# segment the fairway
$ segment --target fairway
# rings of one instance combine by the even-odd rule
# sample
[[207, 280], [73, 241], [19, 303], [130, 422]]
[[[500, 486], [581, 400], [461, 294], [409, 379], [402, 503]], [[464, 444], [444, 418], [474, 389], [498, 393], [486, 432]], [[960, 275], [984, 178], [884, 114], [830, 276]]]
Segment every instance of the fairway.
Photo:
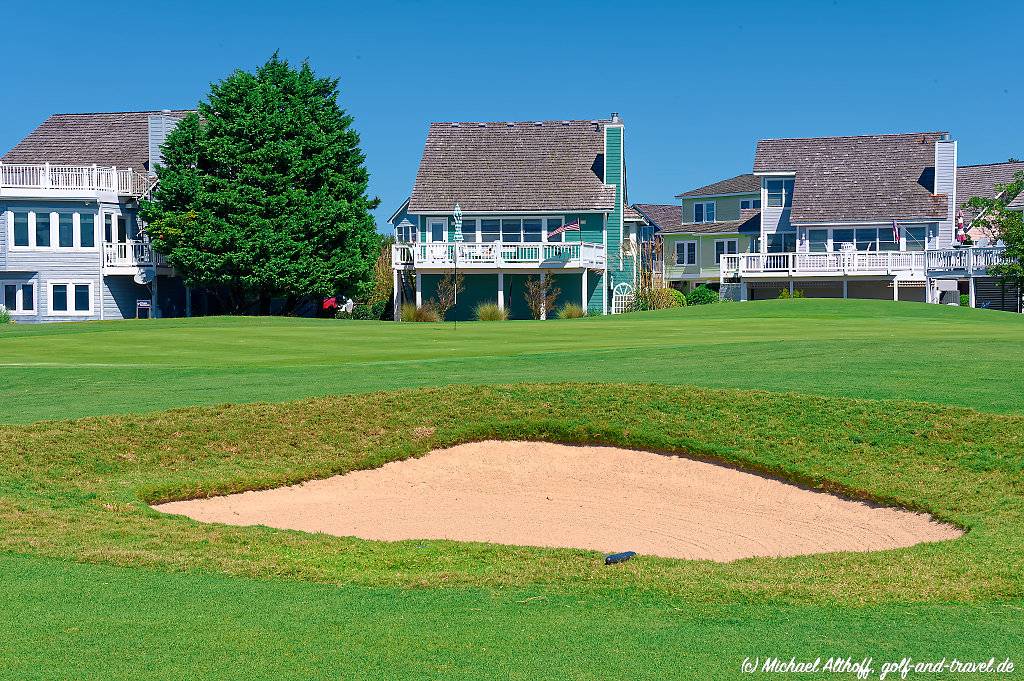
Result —
[[[395, 678], [739, 678], [744, 657], [874, 657], [875, 670], [885, 660], [1007, 657], [1024, 665], [1024, 400], [1024, 318], [1006, 313], [889, 302], [796, 300], [721, 305], [583, 320], [450, 324], [395, 324], [323, 320], [222, 318], [10, 327], [0, 331], [0, 574], [7, 616], [0, 622], [0, 678], [222, 679]], [[151, 504], [288, 485], [363, 470], [448, 447], [491, 439], [601, 445], [679, 455], [877, 504], [925, 512], [966, 532], [960, 538], [888, 550], [745, 559], [722, 563], [642, 556], [607, 567], [597, 551], [430, 539], [385, 542], [261, 527], [206, 524], [153, 511]]]

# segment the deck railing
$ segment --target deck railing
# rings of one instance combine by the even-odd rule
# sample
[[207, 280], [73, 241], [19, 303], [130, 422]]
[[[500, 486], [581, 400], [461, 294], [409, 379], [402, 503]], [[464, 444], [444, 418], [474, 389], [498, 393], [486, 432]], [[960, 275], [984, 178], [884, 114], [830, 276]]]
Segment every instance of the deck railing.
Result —
[[774, 275], [799, 276], [861, 274], [907, 275], [923, 278], [927, 272], [948, 272], [983, 273], [990, 267], [1003, 261], [1005, 248], [989, 247], [919, 251], [849, 251], [814, 253], [759, 253], [722, 255], [721, 268], [723, 276]]
[[93, 165], [61, 165], [45, 163], [39, 164], [16, 164], [0, 163], [0, 189], [32, 189], [62, 192], [84, 192], [107, 191], [126, 196], [141, 196], [151, 184], [150, 178], [131, 169]]
[[419, 267], [424, 268], [447, 268], [457, 266], [468, 269], [554, 267], [573, 268], [584, 267], [593, 268], [604, 267], [606, 262], [605, 247], [601, 244], [582, 242], [549, 243], [503, 242], [463, 243], [438, 242], [434, 243], [398, 243], [393, 246], [392, 257], [393, 266], [399, 268]]
[[103, 244], [104, 261], [104, 267], [152, 267], [155, 263], [154, 256], [150, 244], [138, 240], [122, 242], [107, 242]]
[[975, 272], [984, 271], [993, 266], [999, 264], [1005, 260], [1005, 247], [972, 247], [968, 248], [936, 250], [927, 252], [927, 266], [929, 271], [946, 272]]

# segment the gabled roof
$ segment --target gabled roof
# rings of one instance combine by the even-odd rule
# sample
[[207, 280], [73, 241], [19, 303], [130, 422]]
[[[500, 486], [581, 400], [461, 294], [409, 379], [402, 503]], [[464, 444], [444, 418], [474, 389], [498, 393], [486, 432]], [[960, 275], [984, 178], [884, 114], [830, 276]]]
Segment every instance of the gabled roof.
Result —
[[615, 188], [603, 183], [604, 126], [610, 121], [544, 121], [540, 122], [448, 122], [431, 124], [410, 201], [409, 212], [420, 213], [438, 211], [449, 212], [457, 201], [466, 212], [592, 211], [610, 212], [615, 204]]
[[660, 230], [666, 234], [725, 234], [748, 233], [760, 233], [761, 215], [761, 209], [743, 209], [738, 220], [714, 222], [710, 223], [689, 223], [676, 225]]
[[1024, 192], [1022, 192], [1012, 201], [1006, 206], [1010, 209], [1024, 211]]
[[676, 195], [676, 198], [687, 198], [703, 196], [714, 196], [745, 193], [760, 193], [760, 178], [751, 173], [747, 173], [714, 183]]
[[1024, 162], [1012, 162], [1007, 162], [964, 166], [960, 166], [957, 171], [957, 199], [958, 207], [962, 209], [966, 220], [974, 219], [976, 212], [964, 206], [972, 197], [995, 198], [996, 194], [995, 185], [1011, 183], [1016, 172], [1024, 171]]
[[644, 215], [648, 221], [657, 228], [662, 230], [679, 225], [682, 221], [681, 214], [681, 205], [677, 204], [634, 204], [634, 208]]
[[934, 194], [934, 163], [935, 145], [947, 133], [939, 132], [905, 134], [761, 140], [757, 145], [753, 173], [760, 174], [791, 172], [796, 176], [791, 217], [793, 223], [924, 218], [940, 219], [947, 215], [948, 197]]
[[632, 206], [625, 206], [623, 212], [623, 220], [629, 222], [645, 222], [646, 218]]
[[[6, 163], [43, 163], [115, 166], [143, 172], [149, 170], [148, 123], [150, 115], [169, 112], [155, 111], [128, 112], [61, 114], [52, 115], [0, 159]], [[169, 111], [170, 116], [184, 117], [191, 111]]]

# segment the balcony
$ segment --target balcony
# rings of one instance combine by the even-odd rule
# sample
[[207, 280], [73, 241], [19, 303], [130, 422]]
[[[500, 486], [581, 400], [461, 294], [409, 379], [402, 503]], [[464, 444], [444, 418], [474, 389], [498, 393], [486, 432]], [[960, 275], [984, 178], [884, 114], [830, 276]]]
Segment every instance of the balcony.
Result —
[[104, 193], [116, 196], [141, 197], [152, 183], [149, 177], [131, 170], [94, 165], [58, 165], [46, 163], [38, 164], [0, 164], [0, 197], [22, 197], [97, 198], [97, 194]]
[[160, 274], [169, 273], [164, 271], [170, 269], [165, 259], [160, 254], [154, 253], [150, 244], [140, 240], [131, 240], [123, 242], [103, 242], [103, 273], [109, 275], [136, 275], [146, 270], [153, 271], [160, 270]]
[[460, 269], [566, 269], [581, 268], [604, 269], [606, 261], [605, 245], [586, 242], [543, 243], [492, 242], [459, 244], [444, 242], [434, 243], [401, 243], [393, 245], [392, 260], [395, 269], [446, 269], [455, 267], [456, 263]]
[[820, 276], [877, 275], [924, 279], [926, 256], [924, 251], [843, 251], [839, 252], [805, 253], [757, 253], [722, 256], [721, 270], [723, 277], [755, 277], [802, 276], [809, 277]]
[[967, 248], [927, 251], [927, 266], [930, 276], [938, 278], [944, 276], [985, 276], [989, 267], [1002, 263], [1005, 259], [1005, 247], [973, 247]]

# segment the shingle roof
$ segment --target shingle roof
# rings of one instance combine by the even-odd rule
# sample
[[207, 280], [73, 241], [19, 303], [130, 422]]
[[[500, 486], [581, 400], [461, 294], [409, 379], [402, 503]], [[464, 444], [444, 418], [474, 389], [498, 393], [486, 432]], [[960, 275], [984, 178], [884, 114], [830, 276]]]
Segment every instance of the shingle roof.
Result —
[[957, 202], [964, 213], [965, 219], [969, 221], [976, 217], [976, 212], [963, 205], [973, 197], [996, 198], [995, 184], [1006, 184], [1012, 181], [1016, 172], [1024, 170], [1024, 162], [1004, 162], [1000, 163], [960, 166], [957, 171]]
[[1024, 211], [1024, 192], [1021, 192], [1015, 199], [1009, 203], [1007, 207], [1011, 209]]
[[760, 191], [760, 178], [750, 173], [746, 173], [676, 195], [676, 198], [685, 198], [690, 197], [745, 193], [756, 193]]
[[644, 215], [651, 224], [662, 230], [679, 225], [682, 221], [681, 216], [681, 205], [677, 204], [634, 204], [634, 207]]
[[933, 194], [935, 144], [946, 133], [928, 132], [908, 134], [761, 140], [757, 145], [754, 164], [754, 173], [794, 172], [796, 176], [791, 217], [793, 223], [921, 218], [941, 218], [947, 216], [947, 196]]
[[714, 222], [710, 223], [689, 223], [677, 225], [662, 229], [662, 233], [675, 234], [731, 234], [743, 232], [760, 233], [761, 209], [743, 209], [739, 220]]
[[634, 208], [630, 206], [624, 206], [623, 216], [625, 221], [644, 222], [646, 217], [644, 216]]
[[610, 211], [615, 203], [615, 188], [603, 184], [604, 121], [546, 121], [542, 122], [431, 123], [408, 209], [413, 213], [449, 211], [457, 201], [464, 211], [518, 211], [549, 210]]
[[[148, 120], [150, 115], [162, 113], [161, 111], [63, 114], [53, 114], [0, 159], [7, 163], [93, 164], [133, 169], [142, 172], [148, 169]], [[186, 116], [190, 111], [170, 111], [171, 115]]]

